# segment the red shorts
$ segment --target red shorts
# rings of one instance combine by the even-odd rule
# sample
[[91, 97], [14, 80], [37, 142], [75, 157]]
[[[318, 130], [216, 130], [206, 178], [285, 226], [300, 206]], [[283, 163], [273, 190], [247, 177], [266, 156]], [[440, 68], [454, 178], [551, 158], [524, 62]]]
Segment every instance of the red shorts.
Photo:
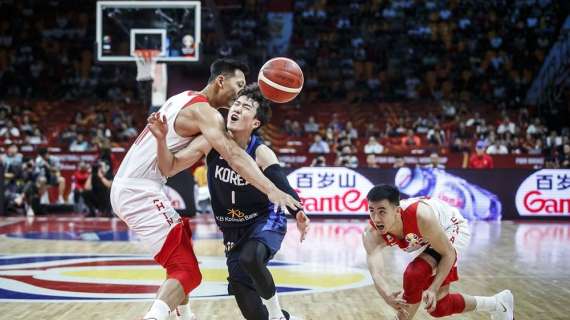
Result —
[[201, 275], [198, 262], [192, 247], [192, 232], [187, 218], [182, 218], [182, 222], [171, 229], [163, 246], [159, 252], [153, 259], [167, 270], [167, 279], [173, 278], [179, 280], [183, 287], [186, 294], [199, 285], [201, 281]]

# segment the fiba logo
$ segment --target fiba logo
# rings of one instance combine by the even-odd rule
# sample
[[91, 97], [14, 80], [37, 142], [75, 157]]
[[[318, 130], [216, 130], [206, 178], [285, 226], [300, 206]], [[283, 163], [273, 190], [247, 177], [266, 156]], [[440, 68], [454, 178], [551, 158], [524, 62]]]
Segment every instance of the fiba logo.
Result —
[[407, 242], [409, 247], [415, 247], [419, 245], [420, 244], [420, 240], [417, 234], [412, 233], [408, 233], [405, 237], [406, 242]]

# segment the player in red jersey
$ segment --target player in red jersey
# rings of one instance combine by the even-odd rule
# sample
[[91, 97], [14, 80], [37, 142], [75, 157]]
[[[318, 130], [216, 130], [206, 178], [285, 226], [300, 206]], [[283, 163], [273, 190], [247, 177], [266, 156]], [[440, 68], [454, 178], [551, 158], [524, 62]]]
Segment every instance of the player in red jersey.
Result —
[[[456, 209], [436, 199], [413, 198], [400, 201], [398, 188], [388, 185], [379, 185], [372, 188], [367, 196], [369, 204], [370, 224], [363, 235], [363, 242], [367, 255], [367, 264], [378, 292], [387, 303], [397, 311], [397, 319], [412, 319], [423, 299], [427, 311], [434, 317], [441, 317], [473, 311], [485, 311], [490, 313], [493, 320], [514, 320], [514, 302], [512, 293], [507, 289], [491, 297], [473, 296], [462, 293], [450, 293], [450, 284], [458, 279], [456, 263], [469, 243], [470, 235], [467, 222]], [[384, 262], [382, 256], [382, 250], [391, 246], [397, 246], [407, 252], [414, 252], [418, 255], [407, 267], [403, 276], [403, 290], [390, 293], [383, 275]]]

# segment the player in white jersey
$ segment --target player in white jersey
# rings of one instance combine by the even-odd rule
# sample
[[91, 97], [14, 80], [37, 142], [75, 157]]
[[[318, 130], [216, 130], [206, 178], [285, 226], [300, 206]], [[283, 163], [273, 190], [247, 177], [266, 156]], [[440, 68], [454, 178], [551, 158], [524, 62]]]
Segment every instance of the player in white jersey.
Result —
[[[512, 320], [514, 316], [514, 298], [508, 289], [489, 297], [468, 295], [463, 293], [450, 293], [450, 284], [458, 279], [457, 264], [469, 243], [470, 235], [467, 223], [458, 210], [437, 199], [413, 198], [400, 201], [398, 188], [388, 185], [379, 185], [372, 188], [367, 195], [370, 217], [370, 225], [363, 235], [363, 242], [367, 255], [367, 264], [378, 292], [388, 305], [397, 310], [397, 319], [412, 319], [423, 299], [427, 311], [434, 317], [441, 317], [473, 311], [483, 311], [491, 313], [491, 319]], [[403, 290], [389, 293], [387, 284], [382, 274], [384, 265], [382, 250], [391, 246], [397, 246], [407, 252], [414, 252], [418, 254], [406, 268], [403, 277]]]
[[150, 133], [148, 127], [143, 130], [128, 152], [115, 177], [111, 190], [111, 202], [114, 211], [137, 235], [153, 256], [156, 261], [166, 269], [167, 279], [159, 289], [156, 299], [144, 319], [166, 320], [176, 307], [181, 319], [193, 319], [194, 317], [188, 305], [188, 293], [200, 284], [201, 276], [191, 242], [191, 231], [187, 220], [181, 218], [170, 204], [163, 191], [165, 178], [157, 167], [157, 143], [165, 143], [167, 148], [174, 152], [186, 146], [193, 138], [201, 134], [227, 161], [233, 169], [249, 182], [269, 197], [270, 201], [281, 207], [299, 208], [300, 204], [289, 195], [278, 189], [261, 171], [255, 162], [230, 136], [225, 129], [223, 117], [215, 108], [229, 106], [245, 86], [246, 65], [230, 59], [220, 59], [211, 64], [208, 85], [200, 92], [186, 91], [168, 99], [158, 112], [168, 120], [169, 128], [167, 139], [157, 142]]

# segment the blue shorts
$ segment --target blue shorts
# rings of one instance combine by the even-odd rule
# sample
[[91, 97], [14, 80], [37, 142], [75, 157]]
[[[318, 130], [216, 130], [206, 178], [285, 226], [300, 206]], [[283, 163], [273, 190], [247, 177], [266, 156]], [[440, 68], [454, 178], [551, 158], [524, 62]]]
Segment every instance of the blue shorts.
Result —
[[232, 295], [231, 282], [236, 281], [254, 289], [253, 282], [249, 275], [241, 267], [239, 263], [239, 258], [241, 253], [241, 249], [246, 242], [253, 240], [263, 243], [269, 250], [270, 254], [266, 261], [266, 263], [273, 258], [273, 257], [280, 248], [287, 229], [286, 218], [284, 220], [277, 223], [271, 219], [262, 219], [242, 228], [226, 228], [222, 229], [227, 260], [226, 260], [229, 275], [228, 280], [230, 284], [227, 291]]

